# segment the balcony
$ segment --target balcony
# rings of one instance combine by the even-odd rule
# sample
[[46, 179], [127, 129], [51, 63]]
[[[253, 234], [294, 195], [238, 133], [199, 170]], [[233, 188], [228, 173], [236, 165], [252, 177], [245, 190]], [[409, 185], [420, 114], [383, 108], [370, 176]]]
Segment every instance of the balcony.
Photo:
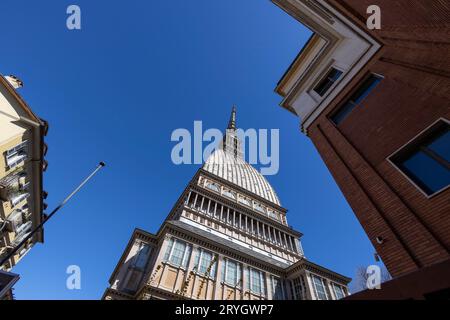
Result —
[[14, 247], [16, 246], [22, 241], [30, 234], [32, 226], [32, 222], [30, 221], [27, 222], [19, 226], [17, 230], [17, 235], [15, 239], [13, 240], [12, 245]]
[[27, 159], [28, 155], [27, 156], [28, 142], [24, 141], [6, 152], [6, 162], [9, 169], [13, 169], [21, 164]]
[[13, 206], [15, 206], [28, 196], [28, 190], [29, 184], [26, 180], [26, 173], [23, 171], [17, 173], [13, 173], [7, 176], [0, 180], [0, 200], [5, 201], [11, 201]]

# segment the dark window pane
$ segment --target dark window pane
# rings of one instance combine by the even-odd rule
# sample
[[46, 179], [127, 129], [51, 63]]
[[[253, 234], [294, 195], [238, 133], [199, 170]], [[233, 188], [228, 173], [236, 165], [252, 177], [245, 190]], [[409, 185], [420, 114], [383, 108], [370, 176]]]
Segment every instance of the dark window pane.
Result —
[[372, 75], [364, 82], [352, 96], [350, 100], [351, 100], [356, 104], [358, 104], [368, 96], [369, 94], [376, 86], [381, 80], [380, 78]]
[[332, 117], [333, 122], [338, 125], [339, 124], [343, 121], [346, 117], [355, 107], [355, 105], [351, 102], [347, 102], [345, 105], [341, 106], [340, 110]]
[[429, 195], [430, 195], [442, 189], [450, 184], [450, 171], [423, 152], [416, 152], [400, 164], [401, 167], [409, 177], [425, 191]]
[[450, 131], [447, 126], [445, 131], [440, 135], [432, 142], [428, 145], [428, 148], [435, 152], [438, 156], [450, 163]]
[[362, 84], [355, 92], [347, 102], [343, 104], [335, 114], [331, 118], [334, 123], [338, 125], [342, 122], [355, 107], [363, 101], [382, 79], [376, 76], [372, 75], [362, 83]]
[[320, 96], [323, 96], [339, 78], [342, 74], [342, 72], [333, 68], [326, 76], [314, 89]]

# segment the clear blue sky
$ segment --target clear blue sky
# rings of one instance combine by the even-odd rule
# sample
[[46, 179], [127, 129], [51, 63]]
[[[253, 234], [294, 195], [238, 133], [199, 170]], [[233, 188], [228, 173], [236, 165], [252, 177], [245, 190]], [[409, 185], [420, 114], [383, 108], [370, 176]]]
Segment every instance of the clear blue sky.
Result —
[[[174, 143], [170, 141], [171, 132], [178, 127], [192, 130], [194, 120], [202, 120], [205, 127], [225, 128], [232, 103], [238, 105], [238, 125], [243, 128], [280, 128], [280, 170], [277, 175], [268, 177], [288, 211], [288, 222], [304, 234], [302, 241], [307, 258], [352, 278], [358, 266], [374, 263], [372, 246], [311, 142], [299, 132], [298, 119], [278, 106], [280, 99], [273, 91], [277, 82], [310, 35], [309, 31], [269, 1], [265, 0], [123, 1], [1, 1], [0, 18], [3, 24], [0, 73], [18, 75], [26, 86], [19, 91], [36, 113], [50, 122], [50, 130], [47, 138], [49, 169], [44, 176], [50, 210], [102, 159], [109, 165], [95, 179], [45, 226], [45, 245], [38, 244], [13, 271], [22, 275], [15, 292], [18, 299], [99, 299], [108, 284], [108, 279], [135, 227], [155, 232], [197, 169], [196, 165], [175, 166], [169, 157]], [[82, 31], [66, 30], [66, 7], [74, 2], [82, 9]], [[73, 264], [80, 265], [82, 273], [82, 290], [66, 290], [66, 267]]]

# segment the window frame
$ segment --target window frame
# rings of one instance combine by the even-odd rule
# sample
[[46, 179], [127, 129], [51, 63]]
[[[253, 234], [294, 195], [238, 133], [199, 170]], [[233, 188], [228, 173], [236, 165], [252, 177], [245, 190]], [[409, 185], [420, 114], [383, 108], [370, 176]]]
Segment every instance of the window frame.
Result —
[[[309, 92], [313, 94], [313, 95], [316, 100], [320, 100], [324, 98], [327, 94], [335, 88], [337, 84], [343, 76], [345, 72], [340, 68], [333, 64], [333, 65], [329, 66], [323, 74], [319, 77], [317, 79], [314, 83], [309, 91]], [[326, 91], [321, 94], [317, 91], [316, 92], [316, 88], [326, 80], [330, 77], [327, 76], [332, 72], [333, 69], [340, 73], [338, 77], [331, 85]]]
[[[217, 264], [218, 262], [216, 256], [213, 252], [206, 250], [202, 248], [197, 248], [197, 254], [196, 252], [195, 262], [194, 266], [196, 274], [201, 275], [199, 276], [207, 277], [211, 279], [215, 279], [217, 272]], [[207, 255], [211, 255], [211, 259], [207, 261], [203, 258]], [[211, 264], [211, 267], [208, 274], [208, 269]], [[204, 262], [207, 264], [204, 266]], [[204, 267], [204, 270], [202, 270], [203, 268]], [[214, 261], [214, 263], [211, 262]]]
[[[242, 281], [243, 277], [242, 273], [243, 267], [241, 263], [232, 259], [224, 258], [222, 266], [221, 274], [222, 282], [226, 285], [235, 288], [241, 288], [242, 286]], [[233, 276], [235, 281], [232, 283], [228, 281], [229, 267], [230, 262], [236, 266], [235, 272]]]
[[[272, 296], [272, 300], [285, 300], [285, 296], [283, 282], [281, 277], [277, 277], [273, 275], [271, 275], [270, 277]], [[280, 292], [277, 292], [277, 285], [279, 285]], [[276, 294], [278, 296], [275, 298]], [[277, 282], [277, 284], [274, 283]]]
[[[325, 300], [331, 300], [327, 291], [326, 284], [323, 278], [317, 275], [313, 274], [312, 275], [312, 281], [317, 300], [327, 301]], [[320, 298], [319, 295], [319, 291], [318, 293], [316, 279], [320, 280], [323, 289], [323, 293], [324, 293], [326, 298], [324, 299]]]
[[[364, 102], [367, 98], [380, 83], [385, 77], [380, 74], [372, 72], [368, 72], [364, 77], [362, 77], [359, 81], [345, 97], [345, 98], [340, 101], [337, 105], [327, 116], [328, 120], [335, 126], [337, 127], [342, 124], [349, 115], [359, 106]], [[368, 93], [364, 99], [357, 104], [355, 104], [352, 98], [369, 79], [372, 76], [379, 79], [379, 80], [375, 87]], [[353, 107], [342, 120], [338, 124], [333, 118], [342, 110], [344, 106], [349, 103], [353, 103]]]
[[[345, 292], [344, 287], [334, 282], [331, 282], [333, 290], [333, 292], [335, 296], [336, 300], [340, 300], [345, 298], [346, 296]], [[339, 288], [341, 290], [342, 296], [340, 299], [337, 294], [337, 290], [335, 289]]]
[[385, 159], [394, 167], [394, 168], [426, 198], [430, 199], [442, 193], [450, 188], [450, 184], [431, 194], [429, 194], [417, 183], [410, 177], [406, 174], [402, 168], [397, 165], [395, 158], [400, 156], [400, 158], [406, 154], [413, 152], [415, 148], [431, 138], [439, 129], [443, 123], [450, 126], [450, 121], [445, 118], [441, 117], [430, 125], [421, 131], [411, 139], [401, 146]]
[[147, 266], [150, 259], [151, 251], [152, 248], [149, 244], [144, 242], [137, 243], [139, 248], [136, 257], [135, 261], [133, 263], [134, 268], [140, 270], [145, 270]]
[[[166, 252], [163, 257], [163, 261], [168, 264], [176, 268], [187, 269], [189, 260], [192, 253], [192, 245], [189, 243], [185, 241], [181, 240], [177, 238], [171, 238], [167, 241], [172, 241], [172, 244], [168, 253], [167, 252], [169, 248], [169, 247], [166, 248]], [[181, 258], [180, 264], [178, 264], [172, 261], [172, 258], [175, 247], [177, 243], [181, 243], [185, 245], [184, 252], [183, 250], [183, 255]]]
[[[249, 266], [248, 269], [248, 289], [250, 293], [261, 296], [266, 297], [267, 295], [267, 290], [268, 290], [266, 282], [266, 273], [258, 269]], [[258, 286], [259, 290], [255, 291], [253, 287], [254, 283], [253, 282], [254, 279], [253, 274], [256, 273], [258, 277], [259, 282]]]

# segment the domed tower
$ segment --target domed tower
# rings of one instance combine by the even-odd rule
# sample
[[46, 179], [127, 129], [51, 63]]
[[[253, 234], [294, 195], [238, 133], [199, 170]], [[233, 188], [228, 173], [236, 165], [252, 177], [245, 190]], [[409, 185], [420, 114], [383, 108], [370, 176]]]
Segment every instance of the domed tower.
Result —
[[299, 238], [303, 235], [288, 225], [286, 217], [287, 210], [281, 206], [279, 199], [273, 188], [260, 172], [244, 160], [241, 143], [236, 129], [236, 108], [234, 107], [222, 142], [197, 172], [167, 217], [157, 234], [152, 234], [136, 229], [110, 280], [111, 285], [104, 294], [104, 299], [184, 299], [239, 300], [304, 299], [336, 299], [342, 297], [335, 294], [333, 284], [343, 296], [348, 294], [346, 286], [350, 279], [314, 264], [305, 259]]

